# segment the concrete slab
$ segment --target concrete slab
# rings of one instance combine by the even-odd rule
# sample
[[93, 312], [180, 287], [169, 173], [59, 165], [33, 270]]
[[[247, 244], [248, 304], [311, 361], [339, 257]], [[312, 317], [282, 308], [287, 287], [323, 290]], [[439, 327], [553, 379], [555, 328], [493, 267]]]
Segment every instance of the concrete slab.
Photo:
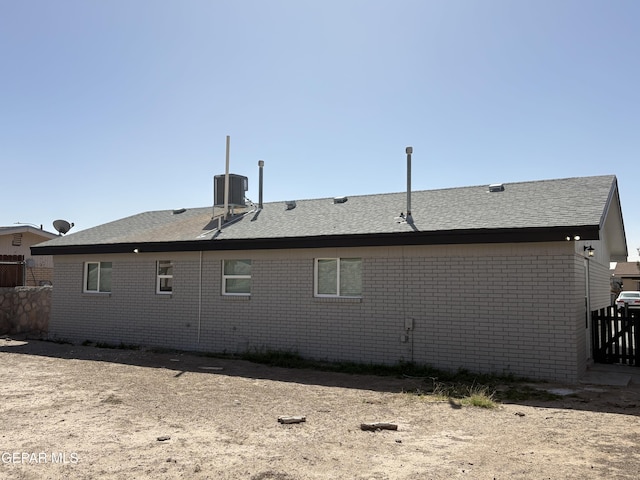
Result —
[[580, 380], [581, 384], [601, 385], [625, 387], [631, 384], [640, 384], [640, 368], [623, 365], [597, 364], [593, 364], [588, 369], [586, 373]]
[[552, 394], [562, 396], [566, 396], [575, 394], [579, 392], [579, 390], [566, 388], [554, 388], [550, 389], [546, 389], [546, 391]]
[[580, 384], [616, 386], [625, 387], [629, 385], [631, 381], [631, 376], [619, 373], [593, 372], [588, 372], [584, 377], [580, 379]]

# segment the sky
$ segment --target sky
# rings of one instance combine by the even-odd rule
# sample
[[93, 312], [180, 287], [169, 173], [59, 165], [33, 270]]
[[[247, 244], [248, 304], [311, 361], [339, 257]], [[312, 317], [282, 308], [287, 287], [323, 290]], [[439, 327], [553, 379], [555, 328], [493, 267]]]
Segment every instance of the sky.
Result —
[[248, 199], [258, 200], [258, 160], [264, 160], [264, 202], [397, 192], [406, 190], [406, 146], [412, 146], [412, 190], [418, 190], [609, 174], [617, 175], [630, 260], [637, 260], [640, 243], [640, 27], [640, 3], [636, 0], [325, 0], [320, 1], [276, 0], [113, 0], [97, 2], [82, 0], [0, 0], [0, 164], [2, 168], [0, 226], [29, 222], [53, 232], [52, 222], [60, 218], [76, 224], [70, 233], [146, 211], [207, 206], [213, 203], [213, 176], [225, 173], [226, 135], [230, 136], [230, 172], [249, 177]]

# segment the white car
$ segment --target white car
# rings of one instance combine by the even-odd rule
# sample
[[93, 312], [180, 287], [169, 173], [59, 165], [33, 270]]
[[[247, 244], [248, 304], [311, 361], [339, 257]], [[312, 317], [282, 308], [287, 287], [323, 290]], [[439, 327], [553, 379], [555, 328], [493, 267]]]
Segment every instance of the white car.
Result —
[[619, 294], [616, 300], [616, 307], [619, 312], [624, 311], [626, 305], [630, 309], [640, 309], [640, 291], [624, 291]]

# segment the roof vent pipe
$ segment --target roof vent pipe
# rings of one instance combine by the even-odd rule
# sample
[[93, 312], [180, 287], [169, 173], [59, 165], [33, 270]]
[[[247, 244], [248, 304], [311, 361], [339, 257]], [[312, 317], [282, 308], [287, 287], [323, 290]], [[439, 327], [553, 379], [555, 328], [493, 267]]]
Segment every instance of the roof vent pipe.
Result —
[[413, 219], [411, 215], [411, 156], [413, 152], [413, 148], [410, 146], [406, 147], [407, 163], [407, 206], [406, 219], [407, 223], [413, 223]]
[[259, 160], [258, 164], [259, 168], [259, 204], [258, 206], [260, 210], [263, 208], [263, 172], [264, 162], [263, 160]]
[[226, 137], [226, 164], [225, 171], [224, 194], [224, 221], [226, 221], [228, 217], [229, 203], [229, 165], [230, 137], [228, 134]]

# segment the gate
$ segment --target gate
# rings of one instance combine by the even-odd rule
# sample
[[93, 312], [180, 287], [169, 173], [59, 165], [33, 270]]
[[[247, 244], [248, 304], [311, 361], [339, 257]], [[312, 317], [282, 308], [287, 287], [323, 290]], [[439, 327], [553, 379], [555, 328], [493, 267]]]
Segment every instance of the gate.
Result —
[[621, 364], [635, 366], [640, 366], [640, 315], [640, 311], [626, 309], [619, 314], [614, 306], [591, 312], [592, 322], [593, 358], [596, 363]]
[[0, 287], [9, 287], [24, 286], [24, 255], [0, 255]]

